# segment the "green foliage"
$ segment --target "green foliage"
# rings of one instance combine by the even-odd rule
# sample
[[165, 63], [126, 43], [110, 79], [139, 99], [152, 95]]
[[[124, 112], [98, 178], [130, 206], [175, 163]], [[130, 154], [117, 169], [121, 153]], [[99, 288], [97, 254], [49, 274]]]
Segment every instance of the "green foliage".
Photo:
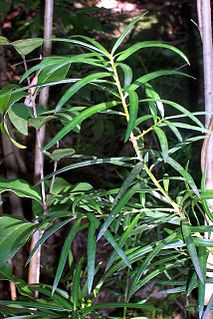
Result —
[[14, 256], [17, 251], [18, 251], [20, 247], [22, 247], [32, 234], [34, 229], [34, 225], [33, 224], [26, 221], [20, 220], [14, 217], [7, 216], [4, 216], [0, 217], [0, 231], [1, 235], [0, 239], [0, 265], [4, 265], [8, 259], [9, 259]]
[[[102, 318], [100, 308], [124, 308], [123, 319], [125, 319], [129, 308], [143, 309], [142, 316], [150, 307], [135, 294], [157, 276], [169, 286], [180, 273], [184, 277], [184, 283], [167, 290], [174, 293], [182, 292], [189, 295], [197, 286], [200, 294], [198, 308], [200, 318], [205, 318], [203, 300], [203, 285], [206, 280], [206, 270], [204, 266], [213, 241], [204, 238], [203, 233], [212, 231], [212, 226], [203, 225], [200, 216], [211, 215], [206, 199], [213, 196], [202, 185], [201, 189], [196, 184], [190, 172], [188, 165], [184, 166], [176, 160], [176, 154], [182, 151], [185, 146], [203, 138], [203, 134], [184, 138], [183, 130], [198, 134], [209, 133], [198, 118], [178, 103], [161, 98], [152, 83], [164, 76], [187, 76], [187, 74], [174, 70], [158, 70], [136, 77], [130, 65], [121, 63], [139, 50], [152, 47], [169, 50], [187, 62], [187, 57], [178, 49], [170, 45], [153, 42], [142, 42], [122, 51], [118, 52], [124, 39], [141, 17], [137, 17], [128, 26], [109, 52], [98, 42], [87, 37], [77, 36], [70, 39], [50, 39], [55, 43], [63, 43], [79, 47], [90, 52], [67, 56], [54, 56], [45, 58], [23, 75], [22, 82], [32, 75], [39, 77], [39, 83], [28, 87], [6, 87], [1, 93], [2, 104], [1, 111], [3, 117], [2, 130], [10, 137], [6, 129], [8, 119], [12, 122], [20, 134], [27, 134], [28, 126], [32, 124], [35, 128], [42, 127], [45, 123], [58, 122], [61, 128], [43, 148], [42, 153], [56, 163], [65, 159], [71, 160], [71, 164], [60, 167], [44, 177], [47, 194], [47, 212], [37, 217], [37, 228], [44, 230], [44, 234], [36, 244], [29, 257], [28, 262], [39, 247], [52, 235], [66, 225], [67, 235], [64, 241], [52, 287], [45, 285], [34, 285], [27, 287], [31, 292], [37, 290], [44, 296], [36, 299], [30, 298], [13, 302], [1, 301], [3, 314], [9, 318], [86, 318], [89, 314], [96, 318]], [[72, 132], [75, 136], [81, 134], [82, 124], [95, 116], [114, 116], [124, 123], [123, 139], [135, 152], [135, 156], [125, 156], [100, 158], [77, 153], [72, 147], [61, 148], [62, 139]], [[98, 189], [87, 183], [70, 184], [65, 180], [54, 178], [59, 174], [79, 168], [104, 164], [113, 165], [124, 168], [120, 174], [122, 181], [118, 188]], [[10, 217], [3, 216], [0, 234], [1, 264], [4, 268], [7, 260], [27, 241], [35, 228], [31, 223]], [[36, 88], [31, 98], [35, 101], [42, 87], [66, 84], [59, 100], [52, 109], [35, 114], [24, 112], [25, 106], [17, 102], [29, 95], [26, 91], [30, 88]], [[95, 304], [95, 298], [103, 287], [118, 279], [126, 286], [124, 302], [115, 302], [103, 304]], [[1, 192], [12, 191], [21, 197], [27, 197], [41, 203], [42, 199], [37, 191], [23, 180], [9, 181], [1, 179], [0, 184]], [[87, 235], [87, 256], [77, 261], [73, 261], [72, 244], [76, 237], [84, 231]], [[11, 43], [22, 56], [27, 54], [42, 44], [43, 40], [38, 38]], [[97, 264], [96, 251], [101, 239], [112, 248], [111, 256], [106, 256], [106, 265]], [[66, 266], [68, 270], [71, 282], [68, 293], [58, 289]], [[69, 78], [74, 64], [81, 68], [82, 64], [88, 65], [88, 72], [81, 77]], [[95, 90], [96, 97], [93, 105], [85, 104], [82, 95], [89, 89]], [[150, 147], [150, 136], [158, 141], [159, 149]], [[72, 100], [77, 94], [83, 104], [75, 106]], [[167, 137], [170, 129], [177, 141], [172, 141]], [[7, 45], [7, 39], [0, 39], [2, 44]], [[3, 238], [8, 238], [6, 246]], [[7, 280], [11, 276], [3, 275]], [[99, 270], [102, 265], [104, 272]], [[185, 122], [180, 121], [184, 116]], [[150, 229], [154, 230], [150, 236]], [[194, 275], [190, 276], [193, 269]]]

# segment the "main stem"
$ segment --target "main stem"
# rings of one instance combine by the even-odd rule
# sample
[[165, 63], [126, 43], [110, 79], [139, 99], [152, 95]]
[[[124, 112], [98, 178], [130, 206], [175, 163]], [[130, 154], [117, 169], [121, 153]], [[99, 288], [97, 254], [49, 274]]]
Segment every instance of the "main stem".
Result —
[[[123, 92], [120, 81], [115, 62], [113, 56], [111, 56], [110, 61], [113, 73], [113, 77], [122, 103], [127, 123], [128, 122], [129, 122], [130, 117], [128, 107], [128, 105], [126, 101], [126, 98]], [[166, 192], [157, 180], [150, 170], [146, 164], [147, 163], [143, 163], [144, 170], [145, 170], [148, 176], [149, 176], [153, 183], [161, 193], [166, 199], [170, 205], [174, 208], [175, 213], [179, 215], [182, 219], [184, 217], [178, 204], [172, 200], [172, 199]], [[137, 137], [135, 137], [133, 132], [131, 132], [130, 139], [131, 141], [136, 154], [139, 161], [143, 162], [143, 158], [142, 154], [138, 145], [138, 141]]]

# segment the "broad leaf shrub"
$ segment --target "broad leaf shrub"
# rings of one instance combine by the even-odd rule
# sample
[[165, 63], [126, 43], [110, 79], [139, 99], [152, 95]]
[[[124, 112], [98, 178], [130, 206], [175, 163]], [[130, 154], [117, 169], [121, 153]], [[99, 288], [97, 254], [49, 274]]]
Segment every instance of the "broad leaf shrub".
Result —
[[[57, 44], [63, 43], [81, 48], [80, 54], [65, 56], [56, 56], [46, 57], [23, 75], [20, 85], [8, 85], [0, 91], [1, 129], [18, 148], [26, 147], [20, 140], [20, 134], [28, 135], [28, 126], [38, 129], [52, 121], [60, 123], [61, 127], [55, 136], [51, 138], [41, 151], [54, 164], [55, 170], [44, 178], [47, 195], [47, 211], [43, 211], [43, 198], [38, 190], [40, 183], [35, 187], [23, 180], [0, 180], [0, 193], [14, 191], [17, 196], [31, 198], [36, 223], [16, 218], [14, 213], [0, 217], [0, 279], [14, 281], [21, 296], [20, 300], [10, 301], [1, 300], [1, 313], [7, 318], [86, 318], [90, 315], [95, 318], [102, 318], [101, 308], [123, 309], [121, 318], [131, 317], [132, 309], [141, 309], [138, 313], [145, 314], [152, 310], [147, 297], [141, 300], [136, 293], [157, 277], [159, 286], [163, 285], [163, 293], [183, 293], [186, 298], [198, 287], [199, 297], [198, 306], [191, 310], [199, 312], [199, 318], [203, 318], [212, 306], [204, 307], [204, 295], [205, 283], [210, 281], [206, 276], [206, 260], [213, 244], [204, 234], [213, 231], [213, 226], [208, 224], [213, 218], [206, 199], [212, 198], [212, 191], [205, 189], [205, 176], [203, 176], [201, 188], [196, 184], [190, 172], [190, 162], [185, 167], [175, 160], [176, 155], [188, 145], [204, 138], [209, 133], [197, 116], [178, 103], [161, 98], [153, 85], [153, 81], [165, 76], [189, 76], [182, 72], [174, 70], [159, 70], [136, 77], [128, 63], [139, 50], [150, 48], [169, 50], [188, 63], [187, 57], [178, 49], [168, 44], [149, 41], [138, 43], [122, 51], [121, 46], [126, 37], [141, 17], [138, 17], [131, 22], [109, 52], [98, 42], [85, 36], [75, 36], [69, 39], [54, 38], [49, 40]], [[135, 155], [131, 156], [101, 158], [76, 153], [74, 148], [60, 146], [63, 138], [69, 134], [81, 134], [81, 124], [92, 116], [101, 114], [120, 117], [126, 126], [123, 134], [123, 143], [130, 143]], [[52, 287], [45, 283], [28, 285], [22, 280], [14, 277], [7, 262], [32, 235], [35, 230], [44, 230], [43, 234], [30, 254], [27, 263], [39, 247], [44, 244], [49, 237], [65, 226], [68, 231], [61, 252]], [[123, 181], [119, 188], [104, 189], [96, 190], [91, 184], [82, 182], [72, 185], [59, 176], [62, 173], [84, 167], [100, 165], [104, 164], [112, 165], [123, 168]], [[37, 106], [37, 97], [43, 87], [53, 87], [65, 85], [65, 89], [53, 109], [45, 110]], [[111, 303], [99, 304], [94, 301], [105, 286], [113, 282], [115, 287], [119, 280], [123, 285], [121, 302], [115, 302], [114, 296]], [[24, 59], [26, 55], [43, 43], [44, 39], [31, 39], [9, 43], [6, 38], [0, 37], [0, 44], [13, 46]], [[73, 96], [83, 94], [86, 87], [92, 88], [97, 94], [104, 91], [106, 98], [91, 106], [79, 106], [72, 102]], [[72, 258], [72, 244], [78, 233], [87, 229], [87, 254], [77, 262]], [[101, 266], [96, 260], [96, 243], [102, 239], [112, 247], [112, 252], [106, 261], [105, 271], [101, 270]], [[68, 259], [72, 265], [70, 272], [71, 290], [66, 291], [59, 288]], [[80, 78], [69, 77], [74, 64], [87, 64], [89, 72]], [[7, 125], [10, 120], [18, 133], [16, 139], [11, 136]], [[159, 149], [150, 148], [148, 142], [154, 135], [159, 145]], [[57, 163], [66, 158], [70, 159], [70, 164], [57, 168]], [[33, 77], [38, 79], [27, 86], [22, 86], [22, 82]], [[172, 143], [167, 137], [171, 134], [177, 141]], [[191, 133], [186, 138], [183, 133], [184, 129]], [[39, 292], [39, 298], [34, 297], [35, 290]], [[34, 104], [34, 109], [29, 107], [30, 103]]]

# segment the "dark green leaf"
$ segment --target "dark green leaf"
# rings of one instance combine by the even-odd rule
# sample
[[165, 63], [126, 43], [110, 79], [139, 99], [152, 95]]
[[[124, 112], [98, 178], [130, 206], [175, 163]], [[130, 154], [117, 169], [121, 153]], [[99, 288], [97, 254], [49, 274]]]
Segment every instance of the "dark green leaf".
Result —
[[53, 234], [73, 219], [71, 218], [70, 218], [63, 221], [58, 224], [55, 225], [48, 229], [35, 245], [32, 250], [28, 259], [26, 263], [27, 264], [29, 263], [32, 257], [39, 247], [40, 246]]
[[201, 282], [204, 283], [204, 280], [201, 267], [200, 262], [195, 245], [192, 238], [190, 229], [190, 225], [189, 225], [187, 220], [183, 220], [182, 223], [182, 229], [183, 237], [185, 241], [187, 248], [196, 272]]
[[99, 79], [100, 79], [112, 76], [111, 75], [111, 74], [107, 72], [99, 72], [101, 73], [97, 73], [91, 74], [83, 78], [77, 82], [70, 88], [66, 91], [59, 101], [56, 107], [55, 112], [59, 112], [65, 103], [76, 93], [82, 88], [88, 84]]
[[133, 185], [122, 197], [114, 207], [111, 212], [102, 226], [100, 231], [99, 232], [97, 239], [98, 240], [103, 236], [105, 232], [108, 228], [112, 222], [116, 217], [122, 210], [132, 197], [132, 196], [140, 190], [140, 184], [136, 183], [138, 184]]
[[199, 192], [195, 183], [191, 175], [176, 161], [172, 158], [168, 156], [167, 159], [167, 163], [170, 165], [178, 172], [183, 176], [185, 180], [190, 186], [194, 192], [197, 196], [200, 196]]
[[162, 155], [164, 161], [166, 164], [168, 157], [168, 143], [166, 135], [163, 130], [158, 127], [159, 126], [154, 126], [153, 129], [155, 132], [157, 136], [161, 147]]
[[125, 133], [125, 137], [124, 141], [127, 142], [128, 139], [135, 126], [136, 121], [138, 113], [138, 97], [137, 93], [133, 91], [129, 91], [129, 110], [130, 118], [128, 122], [127, 129]]
[[81, 258], [77, 265], [74, 275], [73, 284], [73, 300], [74, 310], [76, 310], [79, 304], [79, 298], [80, 282], [80, 277], [82, 269], [82, 265], [83, 259]]
[[35, 227], [34, 224], [28, 222], [24, 220], [18, 219], [14, 217], [7, 216], [4, 216], [0, 217], [0, 265], [4, 265], [6, 261], [15, 255], [18, 250], [25, 244], [28, 239], [32, 234]]
[[95, 114], [99, 112], [115, 106], [119, 104], [120, 104], [120, 102], [114, 101], [110, 102], [108, 102], [99, 104], [91, 107], [90, 108], [83, 111], [72, 120], [54, 136], [54, 138], [43, 148], [43, 152], [47, 150], [60, 140], [76, 127], [79, 124], [86, 119]]
[[119, 243], [116, 242], [116, 240], [108, 230], [106, 230], [104, 234], [104, 236], [108, 242], [109, 242], [116, 252], [121, 258], [128, 267], [131, 268], [131, 264], [130, 264], [128, 259], [126, 255], [119, 244]]
[[63, 272], [69, 252], [70, 248], [71, 250], [71, 245], [73, 240], [78, 232], [80, 228], [81, 220], [78, 220], [73, 226], [70, 230], [70, 231], [67, 237], [63, 246], [59, 261], [55, 277], [52, 290], [52, 295], [53, 295], [57, 287]]

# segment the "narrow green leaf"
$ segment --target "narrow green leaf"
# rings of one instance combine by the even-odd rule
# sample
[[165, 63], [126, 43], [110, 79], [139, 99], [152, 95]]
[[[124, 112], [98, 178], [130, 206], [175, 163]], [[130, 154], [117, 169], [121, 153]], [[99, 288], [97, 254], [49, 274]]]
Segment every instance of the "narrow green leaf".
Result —
[[101, 54], [105, 54], [104, 53], [102, 50], [95, 46], [78, 40], [69, 39], [57, 38], [51, 38], [53, 39], [48, 39], [54, 42], [61, 42], [70, 43], [76, 45], [81, 46], [90, 50], [101, 53]]
[[101, 228], [98, 235], [97, 240], [98, 240], [103, 236], [105, 232], [108, 228], [112, 222], [116, 217], [122, 210], [132, 197], [134, 194], [140, 190], [140, 184], [138, 183], [134, 185], [122, 196], [122, 197], [114, 207], [104, 223]]
[[8, 259], [9, 259], [14, 256], [19, 249], [25, 244], [28, 239], [32, 234], [35, 227], [32, 223], [14, 217], [6, 216], [6, 215], [0, 217], [0, 265], [4, 265]]
[[0, 128], [3, 133], [7, 135], [10, 140], [17, 148], [24, 149], [27, 147], [23, 145], [18, 142], [12, 137], [10, 133], [7, 125], [7, 121], [5, 117], [4, 118], [4, 122], [2, 123], [0, 123]]
[[147, 74], [142, 76], [135, 80], [135, 82], [129, 86], [128, 90], [135, 90], [139, 88], [141, 86], [149, 82], [162, 76], [173, 75], [178, 75], [183, 76], [190, 77], [188, 74], [181, 72], [173, 70], [160, 70], [152, 72], [151, 72]]
[[136, 44], [131, 46], [127, 49], [121, 52], [119, 52], [119, 57], [118, 55], [117, 61], [123, 61], [136, 52], [141, 49], [148, 48], [155, 48], [155, 47], [167, 49], [172, 51], [181, 57], [189, 64], [190, 64], [187, 58], [183, 52], [177, 48], [171, 45], [163, 43], [152, 41], [146, 41], [137, 43]]
[[139, 303], [129, 303], [115, 302], [113, 303], [95, 304], [93, 306], [87, 307], [82, 311], [84, 315], [86, 315], [90, 314], [92, 310], [97, 309], [106, 309], [127, 308], [144, 309], [149, 311], [152, 310], [156, 310], [156, 308], [150, 305], [146, 305]]
[[191, 233], [192, 232], [213, 232], [213, 225], [203, 225], [199, 226], [190, 226]]
[[146, 115], [144, 115], [140, 117], [136, 120], [136, 124], [135, 125], [136, 127], [140, 125], [142, 123], [150, 119], [155, 119], [153, 120], [157, 119], [157, 117], [155, 118], [156, 117], [150, 114]]
[[[196, 131], [204, 133], [210, 133], [210, 131], [208, 129], [202, 128], [198, 126], [191, 125], [186, 123], [178, 122], [172, 122], [170, 120], [170, 123], [172, 123], [173, 126], [177, 128], [177, 127], [180, 128], [190, 130]], [[166, 126], [168, 122], [169, 121], [167, 121]]]
[[[141, 261], [141, 258], [143, 258], [143, 256], [152, 251], [154, 248], [160, 241], [157, 242], [153, 244], [149, 244], [141, 247], [136, 247], [126, 250], [125, 252], [130, 263], [131, 264], [132, 264], [137, 261]], [[120, 271], [126, 266], [122, 259], [117, 262], [112, 266], [102, 278], [101, 281], [104, 282], [104, 280], [111, 276], [118, 271]], [[169, 248], [176, 248], [180, 246], [180, 241], [178, 238], [175, 243], [174, 241], [172, 247], [170, 243]]]
[[84, 53], [82, 54], [75, 55], [69, 56], [57, 56], [45, 57], [42, 61], [31, 68], [25, 72], [23, 76], [21, 78], [20, 82], [22, 82], [29, 77], [33, 73], [37, 71], [41, 71], [49, 67], [55, 67], [55, 66], [59, 67], [66, 64], [81, 63], [86, 63], [90, 64], [91, 61], [94, 61], [94, 59], [91, 59], [97, 56], [97, 53]]
[[176, 265], [180, 265], [185, 263], [187, 259], [185, 258], [183, 259], [179, 259], [173, 262], [168, 262], [166, 263], [162, 266], [157, 269], [156, 269], [150, 273], [141, 280], [139, 281], [137, 286], [133, 292], [131, 293], [133, 294], [137, 291], [142, 287], [147, 284], [147, 283], [158, 275], [162, 273], [166, 270], [170, 269], [176, 266]]
[[124, 142], [127, 142], [128, 139], [135, 126], [136, 121], [138, 113], [138, 104], [139, 106], [138, 99], [139, 101], [137, 93], [133, 91], [130, 91], [128, 92], [129, 96], [129, 110], [130, 118], [128, 122], [127, 129], [125, 133], [125, 137]]
[[95, 105], [83, 111], [72, 120], [54, 136], [54, 138], [43, 148], [43, 152], [47, 150], [60, 140], [71, 131], [79, 124], [91, 116], [99, 112], [115, 106], [119, 104], [120, 104], [120, 102], [114, 101], [110, 102], [102, 103], [101, 104]]
[[193, 241], [196, 246], [201, 247], [213, 247], [213, 240], [209, 239], [201, 238], [193, 237]]
[[89, 230], [88, 230], [87, 249], [87, 260], [88, 278], [88, 293], [90, 294], [92, 290], [93, 283], [95, 274], [95, 266], [96, 248], [96, 239], [95, 235], [96, 231], [96, 225], [92, 222], [90, 222]]
[[73, 300], [74, 310], [76, 310], [79, 304], [79, 298], [80, 282], [80, 277], [82, 269], [82, 265], [83, 259], [81, 258], [77, 265], [77, 267], [74, 274], [73, 285]]
[[194, 288], [198, 286], [198, 280], [196, 271], [194, 271], [192, 276], [188, 284], [187, 291], [187, 296], [188, 296], [190, 295]]
[[151, 262], [162, 249], [170, 242], [176, 237], [176, 233], [173, 234], [165, 239], [164, 239], [156, 245], [152, 252], [151, 251], [142, 263], [141, 266], [139, 266], [137, 270], [132, 283], [131, 284], [128, 295], [128, 300], [130, 299], [133, 294], [136, 290], [137, 285], [142, 275], [147, 268], [150, 264]]
[[[60, 169], [56, 170], [56, 172], [46, 175], [44, 180], [46, 180], [52, 177], [52, 176], [60, 174], [70, 170], [74, 170], [75, 169], [89, 166], [94, 165], [108, 164], [120, 166], [129, 166], [131, 165], [127, 162], [135, 160], [135, 158], [125, 157], [117, 157], [113, 158], [114, 157], [110, 158], [94, 159], [80, 162], [68, 165]], [[76, 155], [73, 155], [73, 159], [74, 157]]]
[[183, 237], [185, 241], [187, 248], [196, 272], [201, 282], [204, 283], [204, 280], [200, 263], [196, 248], [191, 235], [190, 227], [187, 220], [182, 220], [182, 225], [181, 223], [182, 229]]
[[[188, 117], [199, 126], [205, 130], [204, 126], [200, 120], [194, 115], [189, 111], [181, 105], [175, 102], [167, 100], [161, 99], [160, 101], [176, 109], [180, 112], [184, 114], [187, 118]], [[156, 101], [156, 99], [142, 99], [144, 100], [140, 100], [140, 102]], [[164, 118], [167, 119], [167, 117]]]
[[[70, 308], [66, 308], [63, 306], [61, 306], [49, 301], [44, 303], [44, 302], [37, 299], [37, 301], [24, 301], [20, 300], [16, 301], [12, 301], [13, 307], [13, 308], [17, 308], [16, 309], [21, 307], [28, 308], [35, 308], [44, 311], [50, 310], [55, 311], [70, 311]], [[1, 304], [3, 305], [7, 305], [11, 306], [11, 300], [1, 300]], [[44, 318], [43, 315], [42, 318]]]
[[111, 54], [113, 56], [115, 52], [121, 44], [125, 38], [131, 31], [136, 24], [146, 13], [143, 13], [145, 14], [139, 16], [134, 19], [133, 20], [126, 28], [119, 38], [117, 40], [114, 45], [112, 49]]
[[32, 257], [35, 253], [39, 247], [40, 246], [53, 234], [64, 226], [73, 219], [71, 218], [69, 218], [49, 228], [39, 240], [35, 245], [32, 250], [28, 259], [26, 263], [26, 266], [29, 263]]
[[71, 301], [65, 300], [68, 299], [69, 295], [67, 293], [66, 299], [65, 298], [65, 294], [63, 290], [57, 289], [55, 294], [52, 297], [51, 289], [52, 287], [48, 285], [44, 284], [32, 284], [34, 285], [30, 285], [30, 289], [34, 292], [37, 291], [46, 296], [56, 303], [61, 306], [64, 306], [65, 309], [69, 309], [71, 310], [73, 309], [73, 305], [69, 302]]
[[[157, 116], [157, 112], [154, 112], [152, 111], [153, 107], [152, 103], [156, 104], [156, 106], [161, 115], [161, 117], [164, 117], [164, 112], [165, 114], [164, 107], [164, 106], [159, 95], [150, 83], [147, 83], [144, 85], [145, 89], [145, 93], [147, 97], [152, 99], [152, 101], [148, 101], [148, 103], [150, 108], [151, 114], [152, 112], [153, 117]], [[156, 119], [154, 118], [153, 118], [154, 120]]]
[[99, 72], [101, 73], [97, 73], [91, 74], [83, 78], [77, 82], [70, 88], [66, 91], [59, 101], [55, 109], [55, 112], [59, 112], [65, 103], [77, 92], [82, 88], [88, 84], [89, 84], [95, 80], [104, 78], [109, 77], [112, 75], [108, 72]]
[[73, 36], [70, 38], [79, 38], [87, 41], [93, 45], [95, 47], [100, 50], [100, 52], [107, 56], [107, 58], [110, 54], [100, 43], [91, 38], [85, 36], [79, 35], [75, 35], [77, 36]]
[[126, 255], [119, 244], [116, 241], [112, 235], [107, 229], [104, 234], [104, 236], [108, 242], [109, 242], [116, 252], [121, 258], [124, 262], [130, 269], [132, 268], [130, 263]]
[[167, 127], [171, 128], [170, 129], [176, 137], [177, 138], [179, 142], [183, 142], [183, 140], [182, 136], [180, 132], [177, 128], [173, 123], [168, 121], [164, 119], [163, 122], [164, 123], [165, 123]]
[[140, 162], [136, 164], [130, 172], [127, 177], [122, 184], [116, 197], [113, 203], [113, 208], [118, 201], [124, 194], [135, 179], [140, 173], [143, 168], [143, 164], [144, 163]]
[[160, 145], [162, 153], [162, 156], [165, 163], [167, 162], [168, 158], [168, 143], [166, 135], [163, 130], [158, 127], [159, 126], [154, 126], [153, 129], [155, 132], [158, 138]]
[[199, 318], [201, 319], [203, 314], [204, 309], [205, 293], [206, 272], [206, 268], [207, 256], [208, 256], [207, 252], [206, 247], [199, 247], [198, 250], [198, 255], [201, 267], [203, 279], [204, 279], [204, 283], [202, 283], [198, 278], [198, 306]]
[[72, 242], [80, 228], [81, 220], [79, 219], [73, 226], [70, 230], [70, 231], [67, 237], [63, 246], [58, 265], [55, 277], [52, 290], [52, 296], [55, 292], [57, 287], [63, 272], [66, 262]]
[[184, 177], [186, 182], [188, 183], [194, 192], [197, 196], [200, 196], [199, 192], [195, 183], [191, 175], [176, 161], [172, 158], [168, 156], [167, 159], [167, 163], [172, 167]]
[[[132, 221], [125, 230], [122, 234], [120, 238], [119, 243], [120, 247], [124, 247], [123, 246], [127, 240], [131, 237], [132, 233], [133, 230], [139, 219], [140, 219], [141, 213], [137, 214]], [[111, 266], [113, 263], [116, 256], [116, 252], [114, 251], [111, 255], [107, 264], [106, 267], [105, 271], [108, 271]]]

